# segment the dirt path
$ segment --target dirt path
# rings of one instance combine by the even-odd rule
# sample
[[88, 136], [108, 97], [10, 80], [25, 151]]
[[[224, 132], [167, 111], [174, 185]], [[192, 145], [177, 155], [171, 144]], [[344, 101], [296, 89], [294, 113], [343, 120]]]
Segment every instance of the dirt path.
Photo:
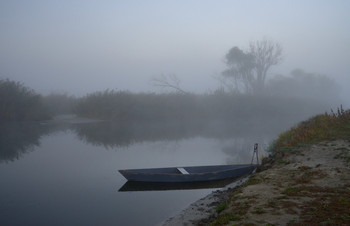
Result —
[[[290, 149], [286, 154], [278, 156], [267, 165], [271, 164], [269, 168], [250, 177], [244, 185], [232, 190], [223, 191], [219, 200], [203, 204], [207, 208], [195, 209], [203, 213], [201, 217], [193, 217], [189, 214], [181, 223], [177, 221], [181, 225], [206, 225], [210, 224], [217, 225], [307, 225], [314, 224], [337, 225], [350, 225], [350, 141], [339, 140], [319, 143], [315, 145]], [[177, 225], [169, 221], [164, 225]], [[184, 216], [187, 210], [179, 214]], [[192, 212], [192, 216], [199, 215]]]

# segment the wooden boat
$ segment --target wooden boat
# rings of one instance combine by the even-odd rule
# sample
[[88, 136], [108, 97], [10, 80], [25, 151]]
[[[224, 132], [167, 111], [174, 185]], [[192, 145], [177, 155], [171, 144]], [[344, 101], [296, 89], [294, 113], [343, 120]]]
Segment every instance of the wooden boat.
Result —
[[221, 180], [240, 177], [251, 173], [258, 165], [252, 164], [241, 164], [239, 165], [222, 165], [204, 166], [182, 167], [156, 168], [140, 169], [136, 169], [118, 170], [128, 181], [158, 182], [191, 182], [210, 181]]

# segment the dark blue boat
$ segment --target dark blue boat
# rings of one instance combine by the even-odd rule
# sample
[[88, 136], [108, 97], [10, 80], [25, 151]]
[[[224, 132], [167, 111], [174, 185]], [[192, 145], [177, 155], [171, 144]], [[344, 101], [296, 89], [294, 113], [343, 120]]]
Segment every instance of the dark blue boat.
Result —
[[227, 185], [232, 183], [237, 180], [239, 180], [239, 178], [230, 178], [228, 179], [211, 181], [189, 182], [152, 182], [132, 181], [128, 181], [118, 190], [119, 192], [142, 191], [156, 191], [177, 190], [192, 190], [199, 189], [220, 188], [224, 187]]
[[242, 164], [240, 165], [222, 165], [204, 166], [182, 167], [156, 168], [140, 169], [136, 169], [118, 170], [128, 181], [158, 182], [192, 182], [209, 181], [222, 180], [232, 178], [237, 178], [251, 173], [258, 166], [254, 164]]

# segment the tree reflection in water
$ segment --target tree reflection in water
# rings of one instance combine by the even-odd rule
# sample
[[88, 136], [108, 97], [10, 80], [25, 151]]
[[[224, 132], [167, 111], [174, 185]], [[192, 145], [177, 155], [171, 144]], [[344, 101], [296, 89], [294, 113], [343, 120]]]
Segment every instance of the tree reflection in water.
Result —
[[23, 154], [33, 151], [36, 147], [40, 145], [40, 138], [44, 135], [49, 133], [49, 128], [41, 125], [37, 123], [2, 123], [0, 133], [0, 160], [5, 162], [18, 160]]
[[221, 140], [224, 144], [223, 151], [230, 156], [227, 163], [232, 163], [233, 159], [239, 161], [238, 156], [242, 156], [242, 151], [247, 155], [251, 155], [252, 145], [257, 142], [265, 145], [269, 142], [280, 132], [289, 125], [275, 125], [253, 124], [250, 122], [230, 122], [220, 121], [202, 122], [195, 121], [183, 123], [178, 121], [166, 122], [132, 122], [128, 121], [124, 122], [103, 122], [72, 124], [57, 124], [49, 123], [45, 124], [35, 123], [2, 123], [0, 133], [0, 160], [5, 162], [17, 160], [24, 154], [32, 151], [39, 146], [41, 137], [56, 131], [70, 130], [76, 133], [77, 137], [86, 143], [107, 148], [127, 147], [136, 143], [162, 141], [178, 141], [197, 137], [210, 138]]

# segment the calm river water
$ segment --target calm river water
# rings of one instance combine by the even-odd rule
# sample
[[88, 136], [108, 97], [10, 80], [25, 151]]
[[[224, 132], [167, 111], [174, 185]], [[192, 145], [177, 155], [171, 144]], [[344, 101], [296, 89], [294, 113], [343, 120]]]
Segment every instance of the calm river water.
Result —
[[277, 134], [279, 129], [270, 130], [260, 129], [244, 129], [232, 128], [219, 123], [203, 126], [194, 125], [162, 124], [152, 123], [148, 124], [134, 123], [105, 123], [65, 124], [56, 124], [14, 123], [1, 125], [0, 140], [0, 225], [155, 225], [165, 220], [190, 204], [210, 193], [218, 188], [181, 190], [118, 192], [126, 181], [119, 173], [118, 169], [135, 168], [229, 164], [250, 162], [254, 143], [259, 142], [261, 151]]

